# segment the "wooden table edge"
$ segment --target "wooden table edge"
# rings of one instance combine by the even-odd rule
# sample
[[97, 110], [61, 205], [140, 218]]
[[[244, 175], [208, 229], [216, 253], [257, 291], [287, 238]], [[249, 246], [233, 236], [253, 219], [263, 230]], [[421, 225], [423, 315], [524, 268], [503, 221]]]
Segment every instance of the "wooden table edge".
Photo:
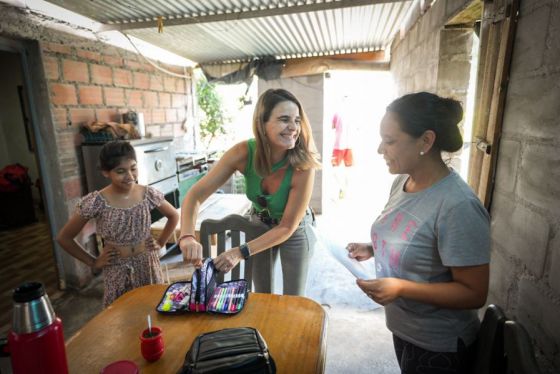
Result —
[[[305, 301], [315, 305], [316, 307], [320, 309], [322, 318], [322, 326], [320, 336], [321, 344], [319, 348], [317, 365], [316, 369], [316, 373], [324, 373], [326, 364], [327, 342], [328, 315], [322, 305], [312, 299], [305, 296], [285, 295], [272, 294], [281, 297], [298, 298], [305, 299]], [[134, 294], [144, 288], [161, 287], [161, 293], [170, 285], [164, 284], [155, 284], [153, 285], [148, 285], [136, 288], [124, 294], [115, 301], [115, 303], [121, 300], [134, 296]], [[112, 307], [110, 305], [108, 308], [103, 310], [92, 318], [64, 342], [66, 347], [72, 343], [74, 339], [80, 335], [83, 328], [88, 324], [102, 317], [103, 312]], [[257, 295], [266, 293], [259, 293], [251, 292], [251, 294]]]

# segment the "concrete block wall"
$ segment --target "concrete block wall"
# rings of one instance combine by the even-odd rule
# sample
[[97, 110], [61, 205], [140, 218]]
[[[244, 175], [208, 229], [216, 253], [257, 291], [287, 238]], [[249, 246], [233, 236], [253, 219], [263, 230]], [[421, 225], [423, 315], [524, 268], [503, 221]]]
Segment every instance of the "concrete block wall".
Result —
[[[268, 89], [273, 88], [283, 88], [289, 91], [295, 95], [301, 103], [311, 124], [314, 140], [319, 154], [322, 154], [324, 110], [324, 102], [323, 98], [324, 90], [324, 77], [322, 73], [316, 75], [306, 76], [266, 81], [261, 79], [258, 84], [258, 89], [259, 95]], [[316, 170], [315, 181], [310, 204], [316, 213], [320, 214], [322, 211], [322, 170]]]
[[492, 274], [489, 301], [504, 306], [507, 314], [521, 321], [552, 367], [546, 372], [560, 372], [560, 271], [560, 157], [560, 109], [560, 21], [560, 4], [553, 0], [523, 0], [521, 4], [512, 60], [505, 110], [502, 137], [499, 148], [496, 182], [491, 210], [492, 222]]
[[[468, 2], [463, 0], [437, 0], [416, 22], [403, 36], [397, 34], [391, 46], [391, 71], [399, 95], [413, 92], [424, 91], [437, 93], [441, 95], [457, 97], [458, 100], [463, 100], [468, 86], [468, 77], [470, 65], [472, 41], [467, 30], [444, 30], [445, 23], [460, 10], [465, 7]], [[456, 71], [459, 65], [462, 71]]]
[[[402, 39], [398, 35], [392, 45], [391, 70], [399, 95], [422, 91], [432, 92], [445, 97], [451, 97], [461, 102], [464, 109], [466, 108], [472, 57], [473, 30], [463, 29], [443, 29], [447, 20], [465, 5], [458, 1], [449, 2], [443, 1], [437, 1], [410, 29]], [[462, 149], [457, 152], [443, 156], [456, 171], [461, 172], [461, 159]], [[463, 129], [463, 122], [458, 126]]]
[[[527, 329], [535, 344], [538, 361], [544, 373], [560, 373], [560, 323], [557, 317], [560, 312], [560, 209], [560, 125], [559, 121], [560, 83], [560, 4], [554, 0], [523, 0], [521, 6], [507, 94], [502, 136], [498, 155], [496, 180], [491, 211], [492, 248], [490, 290], [487, 302], [500, 305], [509, 317], [520, 321]], [[455, 90], [462, 83], [442, 78], [447, 75], [443, 64], [442, 40], [450, 30], [441, 31], [444, 23], [466, 4], [458, 0], [438, 0], [410, 30], [404, 38], [393, 42], [391, 69], [400, 94], [421, 90], [432, 90], [445, 95], [447, 88]], [[467, 69], [460, 60], [456, 65], [450, 58], [449, 67], [451, 73]], [[452, 35], [451, 39], [461, 40], [462, 35]]]

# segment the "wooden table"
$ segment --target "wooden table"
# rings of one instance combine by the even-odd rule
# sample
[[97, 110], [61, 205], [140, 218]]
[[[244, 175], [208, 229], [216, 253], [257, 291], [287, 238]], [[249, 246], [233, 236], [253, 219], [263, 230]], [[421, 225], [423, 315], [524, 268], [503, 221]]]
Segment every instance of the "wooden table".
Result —
[[[251, 207], [251, 203], [244, 194], [222, 194], [214, 193], [201, 205], [195, 226], [195, 233], [198, 238], [201, 222], [206, 219], [220, 219], [231, 214], [238, 214], [243, 215]], [[157, 238], [163, 229], [167, 221], [165, 216], [151, 225], [151, 229], [152, 235]], [[180, 219], [175, 232], [171, 237], [169, 242], [174, 243], [180, 235]], [[177, 212], [181, 215], [181, 208], [177, 208]]]
[[[142, 373], [176, 373], [182, 365], [186, 353], [195, 337], [203, 333], [231, 327], [253, 327], [259, 330], [267, 343], [271, 354], [277, 364], [277, 373], [323, 373], [325, 364], [327, 315], [321, 306], [314, 301], [303, 297], [268, 294], [251, 293], [243, 311], [233, 316], [204, 313], [192, 313], [181, 315], [163, 315], [156, 312], [155, 308], [166, 289], [166, 285], [152, 285], [135, 289], [123, 295], [79, 330], [66, 344], [66, 350], [70, 373], [99, 373], [103, 367], [117, 360], [131, 360], [139, 366]], [[152, 325], [162, 327], [165, 347], [165, 352], [161, 359], [150, 364], [141, 357], [139, 335], [147, 326], [147, 314], [151, 314]]]

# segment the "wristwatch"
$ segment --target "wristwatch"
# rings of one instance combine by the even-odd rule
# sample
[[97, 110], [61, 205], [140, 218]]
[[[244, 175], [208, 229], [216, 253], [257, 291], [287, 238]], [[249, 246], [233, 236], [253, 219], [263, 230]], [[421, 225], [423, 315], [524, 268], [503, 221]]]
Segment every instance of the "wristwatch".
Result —
[[247, 243], [243, 243], [245, 244], [240, 245], [240, 251], [245, 261], [246, 260], [250, 257], [251, 254], [250, 253], [249, 247]]

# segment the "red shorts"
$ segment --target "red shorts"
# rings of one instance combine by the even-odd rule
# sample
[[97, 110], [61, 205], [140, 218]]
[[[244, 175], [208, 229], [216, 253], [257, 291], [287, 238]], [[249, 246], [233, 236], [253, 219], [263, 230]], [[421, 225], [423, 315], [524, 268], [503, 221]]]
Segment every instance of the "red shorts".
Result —
[[353, 158], [352, 151], [351, 149], [334, 149], [332, 154], [332, 158], [331, 161], [332, 166], [339, 166], [344, 159], [344, 165], [347, 167], [352, 166], [353, 162]]

